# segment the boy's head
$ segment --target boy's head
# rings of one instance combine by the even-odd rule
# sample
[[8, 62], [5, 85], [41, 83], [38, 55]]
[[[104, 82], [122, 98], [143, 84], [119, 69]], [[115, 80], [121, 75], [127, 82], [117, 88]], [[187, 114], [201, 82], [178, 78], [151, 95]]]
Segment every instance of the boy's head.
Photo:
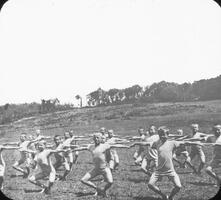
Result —
[[193, 133], [195, 133], [199, 131], [199, 125], [195, 123], [193, 124], [191, 124], [191, 128]]
[[169, 129], [165, 126], [161, 126], [163, 127], [159, 127], [158, 130], [158, 134], [160, 138], [160, 140], [165, 141], [168, 139], [169, 131]]

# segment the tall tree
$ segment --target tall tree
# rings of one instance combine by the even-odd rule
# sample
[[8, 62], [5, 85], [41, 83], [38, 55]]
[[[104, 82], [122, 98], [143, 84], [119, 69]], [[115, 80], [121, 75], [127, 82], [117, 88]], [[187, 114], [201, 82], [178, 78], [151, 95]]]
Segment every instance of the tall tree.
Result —
[[82, 97], [80, 95], [76, 95], [75, 98], [80, 101], [80, 108], [82, 108]]

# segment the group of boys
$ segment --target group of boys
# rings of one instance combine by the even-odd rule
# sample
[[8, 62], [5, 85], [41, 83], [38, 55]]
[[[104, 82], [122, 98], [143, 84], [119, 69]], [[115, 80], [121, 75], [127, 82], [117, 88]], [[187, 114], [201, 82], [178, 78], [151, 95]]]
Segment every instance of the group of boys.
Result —
[[[206, 173], [212, 177], [217, 181], [218, 186], [221, 182], [219, 176], [214, 172], [214, 168], [220, 167], [221, 163], [221, 125], [215, 125], [213, 128], [213, 134], [207, 134], [199, 132], [199, 124], [191, 124], [192, 136], [184, 135], [180, 128], [176, 134], [171, 134], [168, 128], [164, 126], [157, 128], [152, 124], [146, 133], [143, 128], [138, 128], [139, 137], [123, 137], [115, 135], [113, 130], [108, 130], [101, 128], [99, 132], [93, 134], [93, 143], [76, 145], [76, 141], [87, 140], [89, 136], [74, 136], [72, 132], [64, 132], [64, 138], [58, 135], [54, 135], [54, 145], [46, 142], [50, 137], [40, 135], [40, 131], [37, 131], [36, 136], [28, 138], [26, 134], [21, 134], [19, 143], [7, 143], [0, 146], [0, 185], [2, 188], [5, 166], [1, 153], [3, 149], [17, 149], [20, 153], [20, 159], [13, 164], [13, 168], [23, 173], [23, 178], [27, 177], [30, 182], [41, 187], [44, 194], [49, 194], [52, 186], [56, 178], [56, 172], [59, 167], [64, 166], [66, 172], [61, 176], [57, 176], [57, 179], [64, 181], [70, 172], [73, 164], [77, 161], [78, 152], [86, 150], [92, 153], [94, 168], [85, 174], [81, 180], [82, 183], [96, 190], [95, 195], [106, 196], [106, 191], [110, 188], [113, 183], [113, 179], [112, 172], [117, 169], [119, 162], [119, 157], [115, 148], [131, 148], [137, 145], [138, 149], [133, 156], [136, 165], [140, 165], [142, 170], [150, 176], [148, 187], [156, 193], [160, 195], [164, 200], [172, 200], [176, 194], [181, 190], [181, 182], [179, 177], [174, 168], [173, 161], [179, 163], [180, 167], [189, 166], [195, 174], [199, 175], [204, 167], [205, 163], [205, 155], [202, 147], [205, 145], [214, 145], [213, 158], [209, 165], [206, 169]], [[168, 197], [157, 187], [156, 182], [161, 180], [165, 176], [174, 183], [174, 187]], [[102, 190], [91, 181], [92, 179], [99, 175], [102, 175], [106, 184]], [[192, 161], [197, 155], [200, 160], [200, 164], [197, 170], [193, 164]], [[48, 176], [48, 184], [47, 186], [38, 181]], [[186, 162], [182, 162], [176, 157], [183, 154]], [[208, 142], [208, 138], [212, 137], [216, 138], [214, 142]], [[26, 162], [26, 171], [19, 166]], [[186, 146], [190, 146], [190, 154], [187, 150]], [[55, 162], [52, 162], [52, 155], [54, 155]], [[34, 169], [32, 174], [29, 175], [32, 167]], [[139, 141], [131, 142], [138, 139]]]
[[[48, 143], [45, 141], [52, 138], [49, 136], [44, 136], [40, 134], [40, 130], [37, 130], [35, 136], [29, 135], [23, 132], [20, 136], [20, 142], [12, 142], [4, 143], [0, 148], [0, 152], [4, 149], [18, 149], [20, 156], [19, 160], [14, 163], [12, 167], [23, 174], [23, 178], [27, 178], [32, 183], [41, 187], [43, 193], [50, 193], [51, 186], [52, 186], [56, 178], [59, 180], [66, 180], [67, 175], [70, 173], [73, 164], [77, 161], [78, 153], [76, 150], [75, 155], [70, 149], [77, 146], [76, 141], [81, 140], [72, 135], [72, 131], [64, 133], [64, 137], [58, 136], [60, 135], [55, 135], [53, 139], [53, 143]], [[62, 166], [64, 166], [65, 170], [64, 174], [60, 177], [58, 173], [56, 173], [57, 169]], [[4, 170], [1, 170], [3, 178], [4, 174], [5, 168], [5, 163], [3, 159], [1, 154], [0, 168], [4, 168]], [[48, 177], [49, 182], [47, 187], [38, 181], [47, 177]], [[1, 187], [2, 187], [3, 180], [0, 179]], [[51, 155], [54, 155], [54, 159], [51, 158]], [[20, 166], [25, 165], [24, 169]], [[33, 168], [33, 173], [30, 174]]]
[[[180, 191], [181, 187], [180, 179], [174, 168], [173, 160], [179, 163], [182, 168], [186, 165], [193, 169], [193, 174], [200, 175], [203, 168], [205, 164], [205, 155], [203, 151], [203, 145], [214, 145], [213, 157], [209, 165], [206, 169], [206, 173], [212, 177], [217, 181], [217, 185], [220, 186], [221, 182], [220, 177], [214, 172], [214, 168], [221, 167], [221, 125], [215, 125], [212, 130], [213, 130], [213, 134], [207, 134], [199, 132], [199, 124], [191, 124], [192, 132], [192, 136], [187, 136], [189, 135], [184, 136], [182, 130], [178, 129], [178, 134], [170, 134], [168, 129], [165, 127], [160, 127], [157, 132], [159, 138], [155, 140], [151, 139], [156, 132], [150, 134], [150, 131], [145, 133], [143, 129], [138, 129], [138, 134], [142, 133], [140, 136], [140, 142], [135, 142], [132, 146], [139, 145], [138, 150], [134, 153], [135, 164], [141, 165], [141, 167], [146, 173], [150, 175], [148, 186], [149, 188], [166, 200], [172, 200], [176, 194]], [[157, 181], [161, 181], [163, 176], [166, 176], [173, 182], [174, 186], [169, 196], [165, 195], [156, 185]], [[200, 162], [198, 169], [197, 170], [191, 161], [198, 155]], [[143, 163], [149, 163], [149, 170], [151, 168], [150, 164], [152, 160], [155, 164], [151, 166], [156, 168], [151, 172], [147, 170], [147, 165], [143, 165]], [[177, 159], [177, 155], [184, 155], [186, 161], [183, 163]], [[148, 151], [145, 155], [141, 156], [144, 149], [144, 145], [148, 147]], [[216, 140], [212, 143], [208, 142], [210, 137], [214, 137]], [[149, 162], [147, 162], [147, 156], [152, 155], [152, 149], [156, 153], [149, 157]], [[191, 150], [189, 154], [185, 146], [190, 146]], [[152, 130], [156, 130], [154, 126], [152, 126]]]

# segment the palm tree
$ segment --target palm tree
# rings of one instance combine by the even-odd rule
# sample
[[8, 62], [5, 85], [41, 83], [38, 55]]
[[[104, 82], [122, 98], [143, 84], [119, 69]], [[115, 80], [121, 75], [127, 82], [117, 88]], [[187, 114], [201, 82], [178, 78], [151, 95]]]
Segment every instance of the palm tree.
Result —
[[76, 95], [75, 98], [78, 100], [80, 100], [80, 108], [82, 108], [82, 97], [80, 95]]

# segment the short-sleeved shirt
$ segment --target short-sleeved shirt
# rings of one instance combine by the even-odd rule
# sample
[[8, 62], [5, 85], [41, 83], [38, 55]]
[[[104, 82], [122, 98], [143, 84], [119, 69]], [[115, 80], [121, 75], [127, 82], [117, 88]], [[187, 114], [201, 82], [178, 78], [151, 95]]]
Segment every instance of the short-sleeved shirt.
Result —
[[50, 158], [49, 159], [48, 155], [50, 151], [51, 150], [47, 149], [42, 152], [37, 153], [34, 158], [34, 159], [37, 163], [37, 167], [38, 171], [39, 169], [43, 171], [49, 169], [47, 168], [51, 168], [52, 166]]
[[[197, 152], [198, 152], [202, 151], [202, 146], [200, 145], [192, 145], [191, 148], [192, 151]], [[198, 132], [194, 134], [192, 138], [196, 139], [199, 138], [199, 139], [203, 137], [200, 137], [206, 134]]]
[[[56, 160], [56, 162], [63, 162], [64, 160], [64, 153], [62, 152], [58, 152], [60, 153], [54, 153], [54, 156]], [[58, 146], [54, 149], [61, 150], [65, 147], [64, 146], [62, 143], [58, 145]]]
[[92, 150], [93, 158], [93, 160], [95, 168], [102, 169], [106, 168], [107, 167], [106, 156], [106, 151], [110, 149], [110, 145], [107, 143], [103, 143], [98, 146], [93, 149], [95, 150]]
[[[147, 149], [147, 147], [143, 145], [139, 145], [138, 150], [138, 154], [140, 154], [144, 153]], [[145, 137], [140, 139], [141, 142], [146, 142], [149, 137], [150, 136], [145, 136]]]
[[158, 155], [157, 150], [158, 149], [152, 148], [152, 146], [155, 142], [159, 141], [159, 135], [155, 134], [157, 135], [153, 135], [149, 137], [144, 141], [149, 142], [151, 143], [149, 147], [148, 151], [146, 155], [147, 158], [152, 159], [150, 158], [154, 159], [157, 159]]
[[26, 150], [28, 146], [30, 143], [30, 141], [22, 141], [24, 142], [20, 142], [19, 145], [20, 149], [17, 150], [20, 151], [20, 157], [21, 155], [20, 159], [26, 159], [28, 156], [30, 154], [22, 150]]
[[174, 168], [172, 159], [173, 155], [173, 150], [179, 146], [179, 142], [172, 140], [168, 140], [165, 142], [163, 144], [161, 140], [156, 141], [158, 142], [153, 143], [152, 148], [153, 148], [157, 149], [158, 153], [158, 163], [156, 171], [160, 173], [169, 173], [175, 171]]

